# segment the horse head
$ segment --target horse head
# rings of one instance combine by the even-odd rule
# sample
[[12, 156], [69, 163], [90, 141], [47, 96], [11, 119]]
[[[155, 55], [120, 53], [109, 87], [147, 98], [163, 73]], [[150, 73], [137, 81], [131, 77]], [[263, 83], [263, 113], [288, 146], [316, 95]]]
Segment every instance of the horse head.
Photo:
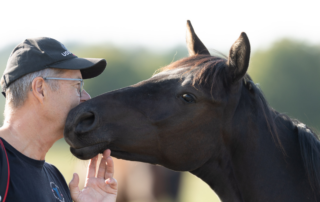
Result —
[[89, 159], [108, 148], [112, 150], [112, 155], [117, 158], [163, 165], [168, 168], [179, 171], [189, 171], [204, 180], [219, 196], [222, 201], [313, 201], [320, 198], [320, 180], [319, 169], [320, 143], [312, 131], [303, 124], [277, 112], [268, 106], [261, 92], [246, 73], [249, 65], [250, 53], [250, 44], [246, 34], [242, 33], [232, 46], [227, 58], [212, 56], [196, 34], [188, 20], [187, 25], [187, 45], [189, 53], [189, 57], [173, 62], [148, 79], [131, 86], [104, 94], [85, 102], [70, 111], [65, 126], [65, 139], [71, 147], [71, 152], [80, 159]]
[[65, 129], [65, 139], [70, 144], [72, 154], [81, 159], [89, 159], [108, 148], [112, 150], [112, 155], [118, 158], [155, 164], [159, 164], [171, 169], [181, 171], [188, 171], [193, 170], [201, 166], [213, 156], [219, 158], [224, 146], [229, 143], [232, 137], [228, 136], [229, 125], [231, 121], [230, 117], [234, 112], [240, 96], [240, 88], [243, 84], [242, 80], [245, 76], [249, 64], [250, 52], [250, 45], [246, 34], [242, 33], [232, 46], [228, 58], [223, 58], [212, 56], [195, 33], [189, 20], [187, 26], [187, 45], [190, 56], [175, 62], [161, 69], [159, 73], [146, 80], [131, 86], [101, 95], [86, 102], [73, 109], [68, 116]]

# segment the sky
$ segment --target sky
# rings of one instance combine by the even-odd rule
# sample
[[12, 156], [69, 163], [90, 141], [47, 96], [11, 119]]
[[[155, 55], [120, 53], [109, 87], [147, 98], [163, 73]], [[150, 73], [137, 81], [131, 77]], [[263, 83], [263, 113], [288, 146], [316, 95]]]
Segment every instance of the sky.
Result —
[[222, 51], [227, 51], [239, 36], [241, 32], [246, 32], [248, 36], [253, 50], [266, 48], [275, 41], [285, 37], [301, 40], [313, 44], [320, 44], [320, 11], [320, 1], [271, 0], [267, 1], [249, 0], [221, 0], [217, 1], [209, 0], [205, 1], [199, 0], [164, 0], [158, 1], [126, 0], [56, 0], [52, 1], [42, 0], [0, 0], [0, 49], [13, 44], [18, 44], [26, 38], [45, 36], [54, 38], [63, 43], [100, 44], [110, 43], [123, 47], [141, 46], [156, 50], [163, 50], [185, 44], [186, 20], [190, 19], [196, 32], [207, 48]]

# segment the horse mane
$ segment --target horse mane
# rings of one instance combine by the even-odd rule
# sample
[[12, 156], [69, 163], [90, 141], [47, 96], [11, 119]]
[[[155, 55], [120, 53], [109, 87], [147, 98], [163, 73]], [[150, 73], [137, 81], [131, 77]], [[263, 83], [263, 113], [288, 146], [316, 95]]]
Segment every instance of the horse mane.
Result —
[[[286, 115], [279, 113], [269, 106], [260, 88], [255, 84], [253, 82], [249, 75], [246, 75], [243, 79], [244, 85], [247, 89], [251, 90], [256, 94], [270, 133], [274, 141], [280, 148], [285, 157], [286, 153], [278, 134], [278, 130], [280, 122], [278, 119], [280, 118], [286, 122], [295, 134], [297, 134], [300, 147], [300, 152], [304, 167], [306, 173], [311, 187], [316, 197], [320, 194], [320, 173], [319, 175], [320, 167], [320, 142], [318, 136], [309, 128], [306, 125], [295, 119], [292, 119]], [[178, 68], [185, 68], [186, 72], [183, 73], [193, 73], [193, 78], [192, 85], [196, 84], [203, 87], [207, 87], [209, 83], [211, 87], [211, 93], [215, 82], [219, 79], [222, 79], [224, 85], [228, 90], [229, 82], [227, 82], [226, 74], [224, 74], [227, 58], [221, 58], [216, 56], [204, 55], [199, 54], [181, 59], [170, 64], [160, 69], [157, 73]]]
[[244, 84], [249, 83], [245, 86], [249, 86], [249, 88], [253, 88], [258, 97], [263, 105], [262, 109], [269, 128], [269, 130], [273, 137], [275, 142], [279, 145], [285, 156], [286, 156], [285, 150], [277, 133], [278, 128], [279, 128], [283, 121], [287, 124], [298, 137], [300, 148], [300, 152], [304, 167], [306, 173], [312, 190], [315, 194], [316, 200], [320, 193], [320, 156], [320, 143], [318, 135], [314, 132], [308, 127], [297, 119], [293, 119], [286, 115], [278, 112], [269, 106], [267, 102], [264, 97], [262, 92], [258, 86], [254, 84], [250, 77], [247, 74], [244, 80]]
[[320, 143], [318, 138], [313, 131], [304, 124], [299, 122], [294, 122], [298, 135], [299, 142], [300, 146], [300, 150], [302, 157], [309, 181], [314, 192], [318, 194], [320, 193], [320, 173], [319, 175], [320, 167]]

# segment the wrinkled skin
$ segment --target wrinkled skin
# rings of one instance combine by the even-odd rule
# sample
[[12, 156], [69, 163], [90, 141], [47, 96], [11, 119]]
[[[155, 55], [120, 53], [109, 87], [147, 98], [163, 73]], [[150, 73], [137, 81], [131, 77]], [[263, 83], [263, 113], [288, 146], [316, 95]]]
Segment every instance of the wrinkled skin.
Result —
[[[112, 155], [117, 158], [154, 164], [158, 164], [177, 171], [189, 171], [203, 180], [217, 193], [223, 202], [258, 201], [268, 202], [273, 201], [314, 201], [314, 197], [303, 167], [303, 163], [299, 151], [299, 144], [293, 133], [291, 125], [279, 130], [277, 138], [273, 137], [269, 124], [266, 120], [268, 116], [273, 120], [278, 117], [277, 113], [264, 107], [259, 96], [259, 91], [246, 74], [249, 65], [250, 51], [250, 45], [246, 34], [242, 33], [230, 50], [228, 60], [210, 56], [209, 52], [199, 39], [188, 20], [187, 31], [187, 44], [190, 57], [180, 62], [174, 63], [175, 68], [167, 68], [149, 79], [128, 87], [104, 94], [90, 100], [78, 106], [71, 111], [68, 116], [65, 129], [65, 139], [71, 147], [71, 152], [79, 159], [89, 159], [108, 148], [112, 150]], [[197, 72], [201, 72], [201, 68], [206, 70], [202, 82], [197, 82]], [[211, 61], [210, 65], [206, 67], [200, 65], [195, 67], [198, 61]], [[281, 118], [284, 125], [292, 122]], [[270, 111], [271, 115], [265, 115], [264, 109]], [[179, 67], [181, 63], [193, 65]]]

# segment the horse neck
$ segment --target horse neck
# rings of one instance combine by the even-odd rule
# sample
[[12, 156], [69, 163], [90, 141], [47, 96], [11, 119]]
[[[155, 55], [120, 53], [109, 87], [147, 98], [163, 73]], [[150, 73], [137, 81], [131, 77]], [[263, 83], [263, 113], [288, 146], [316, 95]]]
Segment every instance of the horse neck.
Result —
[[229, 168], [233, 166], [230, 161], [224, 161], [219, 163], [213, 158], [212, 158], [199, 168], [190, 172], [198, 177], [208, 184], [215, 192], [218, 195], [222, 202], [243, 202], [242, 194], [241, 193], [236, 181], [236, 179], [232, 169]]
[[[297, 136], [292, 129], [286, 125], [289, 120], [284, 120], [283, 116], [278, 118], [284, 126], [277, 129], [278, 142], [270, 127], [270, 123], [266, 122], [265, 116], [261, 116], [262, 111], [256, 111], [249, 114], [247, 111], [237, 110], [231, 125], [229, 125], [223, 135], [232, 136], [232, 140], [230, 144], [226, 145], [218, 153], [223, 154], [218, 157], [214, 155], [209, 161], [199, 168], [191, 172], [206, 182], [217, 194], [223, 202], [250, 201], [315, 201], [304, 170], [299, 148], [299, 144]], [[277, 116], [276, 112], [268, 111], [273, 118]], [[280, 141], [283, 145], [278, 145]]]

